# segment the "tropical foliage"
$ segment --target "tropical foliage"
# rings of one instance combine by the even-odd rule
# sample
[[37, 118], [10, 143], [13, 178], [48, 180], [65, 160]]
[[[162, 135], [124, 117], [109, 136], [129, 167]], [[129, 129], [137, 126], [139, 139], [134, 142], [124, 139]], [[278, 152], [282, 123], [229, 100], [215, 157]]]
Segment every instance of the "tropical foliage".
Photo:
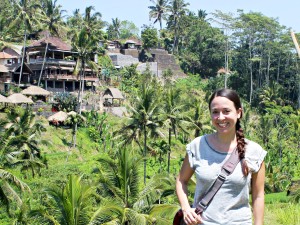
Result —
[[[300, 178], [299, 153], [300, 111], [299, 63], [288, 29], [276, 20], [255, 12], [245, 13], [240, 9], [235, 16], [217, 10], [210, 19], [204, 10], [190, 11], [188, 1], [183, 0], [149, 1], [149, 17], [154, 25], [144, 26], [141, 35], [144, 53], [149, 55], [148, 60], [153, 60], [150, 50], [158, 45], [174, 55], [186, 76], [178, 79], [171, 69], [163, 71], [162, 77], [152, 74], [149, 67], [142, 73], [137, 70], [137, 64], [116, 70], [104, 48], [108, 40], [119, 39], [122, 44], [125, 39], [140, 37], [138, 29], [132, 22], [115, 18], [110, 22], [103, 21], [102, 16], [93, 6], [87, 7], [82, 14], [79, 9], [67, 16], [56, 0], [28, 0], [16, 1], [2, 0], [0, 4], [0, 46], [16, 44], [26, 46], [29, 39], [34, 39], [39, 31], [48, 30], [52, 34], [72, 43], [73, 50], [78, 52], [76, 70], [80, 80], [84, 78], [87, 65], [105, 78], [104, 84], [114, 84], [124, 93], [126, 112], [123, 118], [115, 117], [110, 114], [94, 111], [80, 112], [84, 92], [82, 83], [77, 95], [57, 94], [54, 99], [58, 110], [70, 112], [65, 127], [54, 128], [44, 119], [25, 107], [7, 107], [0, 115], [0, 224], [127, 224], [171, 224], [172, 216], [179, 207], [175, 193], [175, 179], [185, 154], [185, 145], [195, 137], [212, 131], [207, 103], [208, 96], [217, 88], [228, 87], [237, 90], [243, 101], [244, 110], [242, 123], [246, 137], [257, 142], [268, 151], [266, 159], [266, 192], [271, 193], [267, 199], [266, 224], [299, 224], [299, 191], [290, 198], [285, 196], [291, 182]], [[99, 63], [95, 65], [90, 59], [96, 56]], [[285, 216], [285, 210], [291, 212], [290, 216]], [[191, 181], [190, 189], [192, 193], [194, 187]], [[160, 31], [154, 27], [158, 22]], [[119, 82], [111, 82], [114, 78]], [[188, 197], [193, 200], [193, 194]], [[70, 143], [72, 138], [72, 152]]]

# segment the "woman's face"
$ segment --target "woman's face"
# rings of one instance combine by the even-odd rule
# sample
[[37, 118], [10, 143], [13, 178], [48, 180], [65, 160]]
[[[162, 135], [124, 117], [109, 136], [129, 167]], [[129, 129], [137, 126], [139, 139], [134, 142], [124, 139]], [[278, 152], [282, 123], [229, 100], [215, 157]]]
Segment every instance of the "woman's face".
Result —
[[235, 107], [233, 102], [227, 98], [218, 96], [213, 99], [210, 106], [210, 110], [212, 122], [213, 126], [216, 128], [217, 132], [221, 134], [234, 133], [236, 132], [236, 124], [237, 120], [241, 117], [242, 110], [241, 108], [237, 110]]

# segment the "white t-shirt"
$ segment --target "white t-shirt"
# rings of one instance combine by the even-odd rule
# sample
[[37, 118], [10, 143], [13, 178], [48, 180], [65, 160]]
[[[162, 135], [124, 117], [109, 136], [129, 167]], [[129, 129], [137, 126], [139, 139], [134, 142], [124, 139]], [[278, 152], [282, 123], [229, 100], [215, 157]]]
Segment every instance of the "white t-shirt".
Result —
[[[228, 176], [218, 192], [216, 194], [207, 209], [202, 213], [203, 225], [214, 225], [218, 224], [223, 225], [252, 225], [252, 215], [249, 203], [250, 182], [252, 173], [257, 173], [267, 153], [261, 146], [254, 142], [246, 139], [246, 148], [245, 159], [250, 171], [247, 177], [244, 176], [241, 167], [241, 163], [238, 164], [232, 174]], [[208, 142], [206, 135], [195, 138], [192, 142], [188, 144], [186, 149], [189, 159], [190, 166], [195, 170], [196, 180], [197, 180], [193, 206], [195, 207], [203, 196], [211, 186], [213, 184], [221, 170], [222, 166], [230, 155], [230, 153], [219, 152], [211, 147]]]

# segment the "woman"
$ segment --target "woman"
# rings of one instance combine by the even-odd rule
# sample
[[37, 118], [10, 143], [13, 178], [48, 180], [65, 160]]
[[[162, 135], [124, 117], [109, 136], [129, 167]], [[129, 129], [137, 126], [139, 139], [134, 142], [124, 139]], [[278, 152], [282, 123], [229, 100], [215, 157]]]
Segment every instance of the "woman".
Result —
[[[235, 91], [228, 89], [221, 89], [213, 93], [209, 101], [209, 107], [212, 124], [217, 132], [196, 138], [191, 143], [187, 145], [187, 153], [180, 172], [176, 181], [176, 191], [184, 216], [184, 220], [187, 225], [201, 224], [210, 225], [222, 224], [223, 225], [252, 225], [252, 215], [249, 203], [249, 194], [251, 185], [253, 218], [255, 225], [263, 224], [264, 204], [264, 190], [265, 166], [263, 161], [266, 153], [257, 143], [244, 138], [243, 130], [241, 129], [240, 122], [243, 113], [240, 99]], [[210, 204], [207, 208], [201, 215], [197, 215], [194, 208], [190, 207], [188, 200], [187, 184], [191, 177], [195, 172], [197, 181], [194, 199], [193, 207], [197, 205], [209, 188], [213, 184], [221, 170], [223, 164], [235, 149], [237, 149], [240, 160], [232, 174], [228, 176], [223, 184], [212, 200]]]

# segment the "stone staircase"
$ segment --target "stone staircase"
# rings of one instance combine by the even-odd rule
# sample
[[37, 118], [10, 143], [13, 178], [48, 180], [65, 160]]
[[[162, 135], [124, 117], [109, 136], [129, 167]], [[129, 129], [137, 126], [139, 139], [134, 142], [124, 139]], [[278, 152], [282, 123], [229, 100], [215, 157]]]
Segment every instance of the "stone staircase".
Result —
[[162, 49], [151, 49], [150, 51], [154, 58], [154, 61], [157, 62], [158, 70], [159, 71], [161, 71], [161, 73], [166, 70], [170, 68], [173, 73], [173, 76], [176, 77], [184, 77], [185, 75], [181, 70], [180, 66], [178, 65], [174, 56], [174, 55], [168, 53], [166, 50]]
[[120, 53], [108, 53], [108, 54], [110, 57], [112, 61], [115, 66], [121, 66], [119, 67], [130, 66], [131, 64], [135, 64], [139, 63], [139, 62], [138, 58], [136, 58], [130, 55], [124, 55]]
[[132, 64], [138, 64], [137, 70], [141, 72], [145, 71], [148, 65], [149, 67], [151, 72], [155, 75], [159, 77], [161, 77], [164, 71], [168, 69], [171, 69], [174, 78], [176, 78], [185, 77], [186, 75], [182, 72], [180, 67], [177, 63], [175, 58], [174, 55], [168, 53], [166, 50], [162, 49], [151, 49], [150, 51], [153, 57], [154, 61], [155, 62], [149, 62], [145, 63], [139, 62], [138, 58], [131, 56], [133, 55], [126, 54], [126, 55], [119, 53], [111, 53], [113, 52], [108, 53], [114, 65], [120, 67], [129, 66]]

